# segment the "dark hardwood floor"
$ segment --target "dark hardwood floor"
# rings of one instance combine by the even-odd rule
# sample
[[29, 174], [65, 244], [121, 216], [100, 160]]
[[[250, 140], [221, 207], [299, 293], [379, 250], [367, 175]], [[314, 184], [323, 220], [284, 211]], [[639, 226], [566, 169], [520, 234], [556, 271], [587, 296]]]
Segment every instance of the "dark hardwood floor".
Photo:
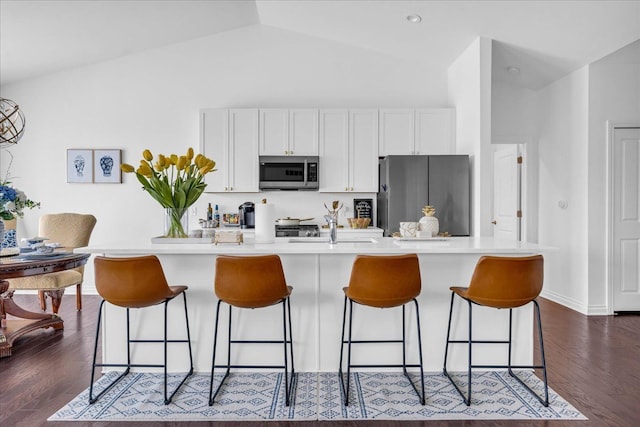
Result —
[[[640, 426], [638, 403], [640, 396], [640, 315], [587, 317], [547, 300], [540, 299], [550, 386], [588, 417], [590, 421], [512, 421], [389, 422], [225, 422], [217, 424], [229, 427], [243, 426], [250, 427], [263, 425], [295, 427], [336, 426], [352, 427], [366, 425], [399, 427], [427, 425], [432, 426], [572, 426]], [[76, 312], [74, 296], [64, 296], [60, 312], [65, 322], [65, 331], [44, 330], [24, 336], [15, 343], [12, 356], [0, 360], [0, 427], [71, 426], [176, 426], [181, 423], [169, 422], [163, 423], [109, 422], [83, 423], [46, 422], [48, 417], [86, 388], [89, 383], [93, 340], [99, 296], [84, 295], [82, 312]], [[34, 311], [38, 309], [36, 295], [20, 295], [15, 298], [19, 304]], [[193, 422], [189, 426], [209, 426], [217, 423]]]

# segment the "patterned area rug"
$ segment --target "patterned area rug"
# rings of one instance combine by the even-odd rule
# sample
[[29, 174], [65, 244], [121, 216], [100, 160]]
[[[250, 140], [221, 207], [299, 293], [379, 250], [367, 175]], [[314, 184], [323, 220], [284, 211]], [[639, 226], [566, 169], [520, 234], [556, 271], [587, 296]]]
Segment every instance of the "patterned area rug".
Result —
[[[525, 419], [586, 419], [580, 412], [550, 389], [550, 406], [546, 409], [505, 372], [473, 372], [473, 404], [468, 408], [446, 378], [440, 373], [425, 373], [426, 405], [422, 406], [406, 378], [400, 373], [352, 373], [349, 407], [341, 404], [341, 393], [337, 373], [297, 373], [295, 395], [291, 407], [284, 405], [284, 385], [282, 373], [231, 373], [212, 407], [208, 406], [209, 375], [196, 373], [188, 379], [169, 405], [164, 405], [162, 374], [134, 373], [129, 375], [92, 405], [88, 405], [88, 389], [50, 417], [48, 421], [191, 421], [214, 420], [344, 420], [349, 419], [406, 420]], [[529, 372], [523, 372], [524, 381], [538, 392], [542, 390], [542, 382]], [[97, 392], [114, 377], [114, 372], [101, 377], [96, 386]], [[182, 377], [177, 375], [170, 380], [169, 391], [178, 384]], [[460, 374], [459, 381], [464, 384], [465, 375]]]

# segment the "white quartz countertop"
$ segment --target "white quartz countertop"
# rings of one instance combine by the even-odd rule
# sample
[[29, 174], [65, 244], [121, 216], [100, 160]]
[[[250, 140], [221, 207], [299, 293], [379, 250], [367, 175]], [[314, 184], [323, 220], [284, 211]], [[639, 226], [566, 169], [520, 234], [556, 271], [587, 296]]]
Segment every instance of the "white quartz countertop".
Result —
[[[186, 255], [227, 254], [247, 255], [256, 254], [401, 254], [405, 253], [434, 254], [492, 254], [499, 255], [540, 253], [554, 248], [529, 243], [495, 239], [491, 237], [452, 237], [445, 240], [421, 241], [400, 241], [390, 237], [362, 238], [350, 238], [338, 239], [338, 243], [330, 245], [326, 238], [289, 238], [283, 237], [270, 244], [255, 244], [252, 239], [248, 239], [242, 244], [223, 243], [217, 245], [210, 243], [189, 243], [155, 244], [150, 241], [126, 241], [118, 243], [101, 244], [75, 249], [77, 253], [133, 255], [144, 254], [182, 254]], [[298, 240], [294, 244], [291, 240]]]

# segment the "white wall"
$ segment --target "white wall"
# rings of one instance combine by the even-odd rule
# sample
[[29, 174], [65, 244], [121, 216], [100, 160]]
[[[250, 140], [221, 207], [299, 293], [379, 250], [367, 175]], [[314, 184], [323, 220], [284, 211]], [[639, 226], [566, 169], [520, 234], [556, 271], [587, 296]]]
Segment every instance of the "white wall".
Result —
[[[606, 58], [591, 65], [589, 69], [589, 161], [588, 185], [589, 189], [588, 216], [589, 241], [588, 288], [589, 314], [607, 314], [608, 297], [606, 284], [607, 242], [607, 197], [608, 181], [606, 160], [607, 156], [607, 120], [621, 124], [631, 124], [640, 125], [640, 54], [636, 53], [635, 59], [612, 62]], [[635, 46], [637, 52], [640, 41]]]
[[[588, 98], [589, 70], [587, 66], [553, 83], [538, 93], [538, 113], [539, 199], [539, 244], [557, 247], [559, 252], [553, 254], [555, 261], [546, 265], [553, 280], [546, 281], [542, 294], [586, 314], [588, 302], [587, 288], [588, 254], [588, 188], [586, 184], [588, 177]], [[558, 205], [562, 201], [567, 201], [567, 208], [563, 209]]]
[[449, 104], [456, 106], [456, 152], [462, 154], [470, 154], [472, 161], [472, 215], [471, 234], [475, 236], [490, 236], [493, 232], [491, 225], [492, 205], [492, 173], [491, 168], [492, 156], [490, 147], [491, 133], [491, 40], [479, 37], [453, 62], [448, 71], [448, 82]]
[[[164, 153], [183, 152], [190, 146], [199, 147], [198, 111], [206, 107], [312, 107], [447, 107], [446, 73], [373, 52], [265, 26], [253, 26], [133, 55], [115, 60], [1, 87], [3, 96], [18, 101], [27, 115], [27, 130], [21, 143], [11, 150], [16, 158], [11, 170], [16, 185], [25, 190], [31, 198], [42, 202], [42, 209], [27, 213], [18, 233], [24, 235], [37, 234], [37, 218], [41, 213], [67, 211], [90, 212], [99, 218], [92, 239], [95, 243], [133, 237], [146, 238], [159, 234], [162, 224], [160, 206], [141, 190], [133, 175], [123, 175], [123, 185], [89, 184], [67, 184], [65, 173], [66, 150], [70, 148], [123, 148], [123, 161], [136, 164], [145, 148]], [[274, 197], [282, 206], [282, 214], [319, 217], [324, 211], [323, 202], [332, 200], [336, 195], [314, 193], [293, 197]], [[239, 202], [259, 199], [259, 195], [205, 195], [196, 203], [202, 216], [207, 202], [222, 204], [224, 210], [237, 209]], [[346, 201], [362, 195], [350, 194], [342, 198]], [[7, 163], [3, 154], [2, 164], [4, 172]]]

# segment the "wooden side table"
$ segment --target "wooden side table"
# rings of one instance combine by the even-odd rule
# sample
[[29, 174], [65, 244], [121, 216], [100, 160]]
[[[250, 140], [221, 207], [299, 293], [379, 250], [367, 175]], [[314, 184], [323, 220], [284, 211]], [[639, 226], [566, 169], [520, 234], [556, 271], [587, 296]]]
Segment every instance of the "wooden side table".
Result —
[[[34, 330], [51, 327], [55, 330], [63, 330], [63, 319], [57, 315], [43, 312], [39, 313], [27, 311], [16, 304], [13, 300], [14, 289], [9, 290], [9, 282], [5, 279], [44, 274], [71, 269], [86, 264], [90, 254], [59, 253], [52, 256], [35, 259], [23, 259], [19, 257], [0, 258], [0, 358], [11, 356], [13, 342], [19, 337]], [[13, 317], [7, 319], [7, 314]]]

